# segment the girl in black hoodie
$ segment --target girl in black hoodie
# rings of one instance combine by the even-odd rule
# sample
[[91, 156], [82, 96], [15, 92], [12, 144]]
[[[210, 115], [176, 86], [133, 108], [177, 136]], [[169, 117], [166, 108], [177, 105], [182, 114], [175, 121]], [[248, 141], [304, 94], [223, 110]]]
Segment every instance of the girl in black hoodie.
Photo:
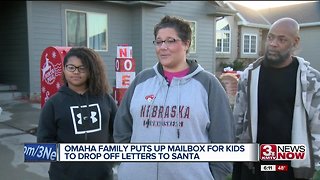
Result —
[[[52, 96], [45, 104], [41, 112], [37, 135], [37, 143], [108, 143], [113, 142], [113, 123], [117, 108], [114, 100], [108, 92], [110, 88], [107, 78], [104, 63], [100, 55], [91, 49], [83, 47], [73, 48], [65, 55], [63, 64], [64, 68], [63, 73], [63, 78], [64, 84], [55, 95]], [[51, 162], [49, 172], [49, 176], [51, 180], [70, 180], [74, 179], [81, 180], [109, 180], [113, 179], [112, 163], [108, 162]]]

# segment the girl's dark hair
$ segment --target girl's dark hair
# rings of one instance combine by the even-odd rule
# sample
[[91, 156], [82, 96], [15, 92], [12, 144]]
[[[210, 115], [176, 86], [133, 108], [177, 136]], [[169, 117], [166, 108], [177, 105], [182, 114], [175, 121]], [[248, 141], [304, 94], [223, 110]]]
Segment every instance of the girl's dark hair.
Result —
[[191, 31], [190, 23], [182, 19], [182, 18], [171, 16], [165, 15], [167, 16], [163, 17], [159, 23], [155, 25], [154, 30], [154, 36], [155, 40], [157, 36], [159, 30], [165, 28], [173, 28], [177, 32], [179, 37], [182, 41], [186, 43], [188, 41], [190, 42], [189, 45], [190, 46], [192, 42], [191, 43], [192, 37], [191, 39], [192, 33], [192, 29]]
[[[105, 67], [105, 64], [101, 56], [96, 52], [92, 49], [84, 47], [73, 47], [75, 48], [71, 48], [64, 58], [63, 66], [65, 67], [70, 57], [74, 56], [80, 59], [84, 66], [86, 66], [88, 70], [88, 81], [87, 79], [88, 92], [91, 94], [98, 95], [102, 95], [106, 93], [109, 93], [110, 89], [110, 85], [109, 84]], [[64, 73], [62, 79], [65, 84], [67, 84], [67, 82]]]

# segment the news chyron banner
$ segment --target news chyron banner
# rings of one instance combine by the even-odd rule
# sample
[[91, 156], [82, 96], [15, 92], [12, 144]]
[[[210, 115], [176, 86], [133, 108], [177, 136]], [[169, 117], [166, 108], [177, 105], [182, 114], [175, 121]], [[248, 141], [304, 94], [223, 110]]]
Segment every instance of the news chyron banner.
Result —
[[61, 161], [65, 162], [70, 161], [96, 161], [141, 162], [161, 162], [165, 161], [168, 162], [172, 161], [179, 162], [205, 162], [210, 161], [231, 162], [259, 161], [259, 144], [174, 144], [170, 143], [166, 144], [149, 144], [119, 143], [121, 144], [113, 143], [94, 143], [90, 144], [86, 143], [71, 143], [49, 144], [44, 144], [26, 143], [24, 147], [25, 162], [46, 161]]

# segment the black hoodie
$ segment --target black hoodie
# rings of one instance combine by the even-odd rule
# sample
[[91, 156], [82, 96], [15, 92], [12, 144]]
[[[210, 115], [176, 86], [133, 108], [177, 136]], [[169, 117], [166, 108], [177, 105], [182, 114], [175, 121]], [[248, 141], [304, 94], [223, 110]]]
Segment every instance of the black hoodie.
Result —
[[[82, 95], [75, 92], [66, 86], [65, 85], [60, 88], [58, 92], [49, 99], [45, 104], [41, 112], [39, 124], [37, 132], [37, 142], [42, 143], [108, 143], [113, 142], [113, 123], [117, 108], [113, 98], [107, 94], [103, 96], [97, 96], [86, 93]], [[112, 179], [112, 164], [105, 162], [52, 162], [50, 166], [49, 175], [51, 179]]]

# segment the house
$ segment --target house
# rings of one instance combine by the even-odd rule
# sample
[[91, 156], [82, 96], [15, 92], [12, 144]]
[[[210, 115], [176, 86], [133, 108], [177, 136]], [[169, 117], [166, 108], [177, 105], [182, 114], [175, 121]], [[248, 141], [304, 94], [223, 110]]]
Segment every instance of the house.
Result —
[[300, 33], [301, 39], [300, 48], [295, 54], [304, 58], [311, 63], [312, 66], [318, 70], [320, 70], [320, 61], [317, 60], [320, 55], [319, 47], [320, 43], [320, 2], [318, 1], [281, 7], [270, 8], [259, 10], [254, 10], [246, 7], [239, 4], [226, 1], [220, 1], [217, 3], [223, 7], [228, 7], [238, 12], [235, 16], [230, 16], [217, 18], [216, 30], [217, 32], [216, 51], [217, 71], [221, 71], [226, 66], [232, 66], [236, 67], [236, 70], [242, 70], [249, 63], [253, 61], [257, 58], [263, 55], [265, 47], [265, 41], [270, 25], [278, 19], [284, 17], [290, 17], [296, 19], [300, 25]]
[[40, 92], [40, 60], [42, 52], [48, 47], [53, 46], [57, 46], [68, 47], [78, 45], [83, 45], [95, 49], [102, 56], [106, 63], [108, 75], [112, 86], [115, 86], [115, 62], [117, 45], [122, 44], [127, 44], [133, 47], [133, 57], [136, 61], [136, 71], [137, 73], [146, 68], [153, 66], [157, 61], [153, 44], [153, 27], [165, 15], [173, 15], [181, 17], [191, 22], [194, 33], [192, 45], [190, 51], [189, 58], [196, 59], [207, 70], [214, 73], [216, 68], [215, 37], [215, 23], [217, 18], [224, 16], [232, 16], [236, 12], [227, 7], [221, 7], [214, 1], [4, 1], [0, 3], [0, 9], [2, 13], [0, 18], [1, 26], [0, 31], [1, 39], [0, 43], [2, 60], [0, 62], [0, 83], [13, 84], [17, 86], [19, 91], [30, 97], [39, 96]]

